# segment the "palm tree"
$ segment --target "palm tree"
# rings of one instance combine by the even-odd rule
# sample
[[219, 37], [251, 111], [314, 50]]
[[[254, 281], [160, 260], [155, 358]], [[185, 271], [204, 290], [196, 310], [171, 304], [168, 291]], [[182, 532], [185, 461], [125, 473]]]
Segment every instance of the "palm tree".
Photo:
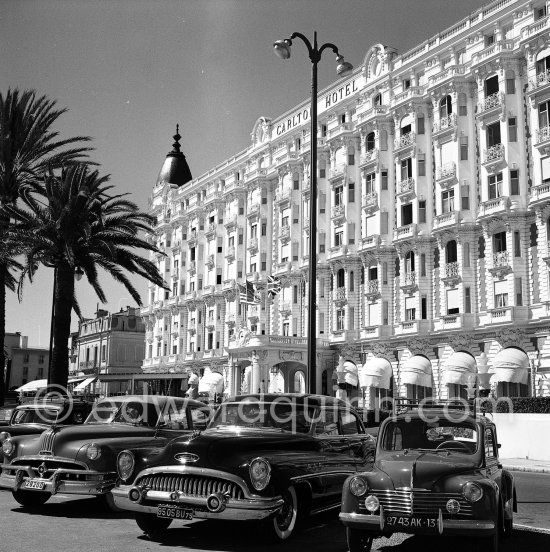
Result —
[[[91, 148], [78, 146], [74, 147], [77, 142], [87, 141], [91, 138], [81, 136], [60, 140], [58, 132], [53, 130], [53, 126], [66, 109], [56, 108], [56, 102], [44, 96], [38, 96], [34, 90], [26, 90], [22, 92], [16, 89], [9, 89], [5, 95], [0, 93], [0, 242], [4, 242], [6, 233], [10, 227], [9, 218], [4, 211], [6, 207], [15, 205], [20, 197], [24, 196], [48, 168], [58, 168], [73, 161], [82, 159]], [[4, 375], [5, 357], [3, 344], [5, 339], [5, 299], [8, 269], [9, 258], [4, 250], [0, 254], [0, 405], [4, 404]]]
[[39, 264], [54, 267], [56, 272], [54, 299], [54, 343], [51, 363], [50, 384], [66, 387], [68, 374], [68, 341], [70, 333], [71, 312], [74, 308], [80, 317], [80, 311], [76, 300], [74, 279], [76, 270], [82, 269], [101, 302], [106, 302], [105, 294], [99, 282], [98, 268], [103, 269], [126, 288], [138, 305], [142, 304], [141, 297], [128, 278], [124, 271], [141, 276], [159, 286], [166, 287], [155, 263], [137, 254], [135, 250], [140, 249], [161, 254], [157, 247], [139, 236], [138, 232], [152, 233], [153, 218], [147, 214], [139, 211], [137, 206], [122, 195], [112, 195], [108, 192], [113, 187], [107, 184], [109, 177], [99, 175], [97, 170], [92, 171], [87, 164], [74, 164], [63, 169], [60, 175], [49, 173], [45, 178], [42, 186], [25, 199], [25, 208], [15, 207], [9, 211], [26, 230], [26, 248], [25, 263], [21, 272], [20, 283], [28, 275], [31, 280]]

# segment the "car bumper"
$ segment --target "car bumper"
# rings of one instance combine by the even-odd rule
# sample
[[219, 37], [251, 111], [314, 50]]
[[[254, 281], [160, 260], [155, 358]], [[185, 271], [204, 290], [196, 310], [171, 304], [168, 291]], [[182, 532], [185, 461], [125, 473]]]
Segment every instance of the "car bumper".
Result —
[[281, 497], [263, 497], [239, 499], [229, 498], [223, 510], [215, 512], [208, 510], [207, 497], [200, 497], [186, 496], [173, 500], [171, 492], [161, 491], [144, 490], [140, 502], [131, 501], [128, 495], [133, 486], [120, 486], [112, 489], [115, 505], [119, 508], [139, 512], [157, 514], [158, 504], [166, 504], [184, 506], [194, 510], [193, 517], [199, 519], [235, 520], [239, 521], [254, 520], [260, 520], [270, 517], [280, 509], [284, 502]]
[[[86, 495], [102, 495], [108, 493], [116, 483], [116, 472], [100, 472], [91, 470], [75, 469], [56, 469], [47, 477], [41, 477], [35, 468], [29, 466], [19, 465], [15, 467], [9, 464], [0, 464], [0, 487], [14, 491], [21, 490], [47, 492], [53, 495], [58, 493]], [[74, 480], [66, 479], [65, 476], [84, 476], [87, 480]], [[28, 487], [31, 481], [37, 482], [38, 488]], [[6, 470], [11, 472], [15, 469], [15, 474], [7, 474]]]
[[[341, 521], [345, 526], [350, 528], [378, 533], [398, 532], [414, 534], [418, 533], [425, 534], [433, 534], [434, 530], [429, 530], [424, 528], [406, 527], [393, 528], [389, 529], [385, 526], [384, 515], [374, 514], [370, 515], [354, 513], [340, 513], [339, 517]], [[438, 526], [435, 528], [435, 533], [451, 535], [477, 536], [492, 535], [495, 531], [495, 523], [490, 520], [460, 519], [445, 519], [439, 516]]]

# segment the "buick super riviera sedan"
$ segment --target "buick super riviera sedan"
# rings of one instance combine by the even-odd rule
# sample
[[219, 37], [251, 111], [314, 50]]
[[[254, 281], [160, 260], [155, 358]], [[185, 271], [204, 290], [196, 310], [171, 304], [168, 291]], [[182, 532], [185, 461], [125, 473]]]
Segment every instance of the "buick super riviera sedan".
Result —
[[0, 476], [0, 487], [12, 490], [14, 498], [21, 504], [28, 507], [38, 506], [45, 503], [51, 495], [59, 493], [103, 496], [108, 504], [112, 504], [110, 492], [116, 481], [116, 460], [118, 452], [129, 447], [162, 447], [170, 440], [197, 429], [205, 429], [211, 413], [208, 406], [201, 402], [182, 398], [158, 396], [128, 396], [107, 399], [97, 406], [83, 425], [76, 427], [54, 425], [39, 435], [12, 437], [5, 440], [2, 444], [4, 459]]
[[384, 421], [379, 432], [375, 464], [371, 470], [349, 477], [344, 486], [340, 519], [346, 527], [348, 543], [350, 552], [370, 552], [374, 537], [388, 536], [395, 532], [449, 535], [462, 535], [476, 537], [484, 551], [498, 552], [500, 539], [511, 534], [516, 503], [516, 495], [513, 475], [502, 467], [499, 461], [496, 426], [489, 418], [458, 410], [430, 408], [408, 410]]
[[220, 406], [205, 432], [172, 440], [159, 454], [148, 454], [146, 450], [125, 450], [118, 455], [118, 472], [120, 481], [112, 492], [118, 508], [134, 510], [138, 526], [152, 538], [160, 538], [173, 520], [207, 519], [244, 521], [251, 520], [265, 524], [265, 535], [276, 541], [289, 538], [296, 527], [311, 514], [340, 506], [343, 482], [349, 475], [370, 468], [374, 460], [374, 439], [366, 433], [359, 415], [344, 402], [334, 398], [315, 395], [281, 394], [237, 396]]

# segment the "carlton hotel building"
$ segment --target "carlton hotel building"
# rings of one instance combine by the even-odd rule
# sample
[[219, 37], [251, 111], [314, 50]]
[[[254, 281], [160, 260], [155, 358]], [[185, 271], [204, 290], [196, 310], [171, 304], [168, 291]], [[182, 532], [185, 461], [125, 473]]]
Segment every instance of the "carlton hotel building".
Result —
[[[550, 392], [550, 6], [542, 0], [498, 0], [404, 53], [379, 44], [372, 46], [352, 75], [318, 93], [318, 143], [311, 145], [309, 99], [277, 118], [259, 117], [253, 128], [250, 146], [194, 180], [182, 179], [179, 134], [153, 189], [149, 212], [158, 220], [151, 238], [166, 255], [156, 259], [171, 291], [150, 287], [149, 305], [140, 311], [147, 328], [144, 373], [192, 379], [223, 386], [224, 394], [264, 391], [304, 391], [307, 378], [307, 292], [310, 197], [310, 147], [318, 148], [318, 200], [316, 309], [318, 393], [364, 399], [367, 407], [386, 395], [420, 398], [430, 395], [441, 398], [483, 391], [500, 396], [549, 396]], [[245, 303], [238, 286], [252, 281], [259, 303]], [[266, 293], [270, 275], [282, 283], [279, 294]]]

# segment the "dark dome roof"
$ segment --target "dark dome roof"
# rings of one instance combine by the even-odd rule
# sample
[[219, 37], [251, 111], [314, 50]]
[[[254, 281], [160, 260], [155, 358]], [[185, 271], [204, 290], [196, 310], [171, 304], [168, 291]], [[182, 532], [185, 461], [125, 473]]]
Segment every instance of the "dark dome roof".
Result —
[[181, 137], [179, 134], [179, 124], [176, 128], [176, 133], [173, 137], [175, 141], [173, 145], [173, 150], [169, 153], [168, 153], [160, 172], [156, 184], [161, 185], [165, 183], [175, 184], [173, 185], [181, 186], [192, 180], [192, 176], [184, 154], [180, 150], [181, 146], [179, 142]]

